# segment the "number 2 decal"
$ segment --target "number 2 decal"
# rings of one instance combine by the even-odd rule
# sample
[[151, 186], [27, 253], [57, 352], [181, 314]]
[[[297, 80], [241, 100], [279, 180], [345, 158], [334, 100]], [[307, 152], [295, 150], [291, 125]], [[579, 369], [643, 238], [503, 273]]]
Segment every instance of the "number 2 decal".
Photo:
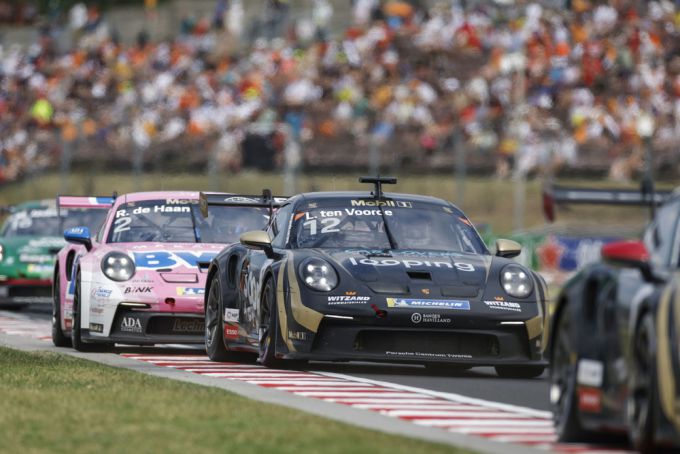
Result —
[[129, 225], [131, 224], [132, 219], [129, 217], [123, 217], [125, 218], [120, 218], [115, 220], [114, 225], [114, 234], [129, 230], [130, 229]]

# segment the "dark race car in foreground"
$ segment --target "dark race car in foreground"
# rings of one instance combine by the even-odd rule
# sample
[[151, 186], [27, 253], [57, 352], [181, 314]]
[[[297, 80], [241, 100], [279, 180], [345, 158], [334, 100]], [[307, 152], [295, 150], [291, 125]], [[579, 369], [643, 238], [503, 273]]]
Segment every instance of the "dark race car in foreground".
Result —
[[237, 358], [236, 352], [256, 352], [262, 365], [284, 367], [299, 360], [351, 361], [355, 360], [410, 362], [453, 370], [482, 365], [494, 366], [501, 376], [532, 377], [540, 375], [546, 366], [543, 356], [548, 316], [544, 283], [538, 275], [508, 258], [520, 254], [519, 244], [499, 239], [495, 256], [491, 255], [467, 217], [451, 203], [431, 197], [381, 192], [381, 185], [397, 179], [361, 179], [376, 184], [373, 192], [326, 192], [299, 194], [285, 202], [272, 218], [267, 231], [248, 232], [241, 236], [241, 242], [224, 249], [211, 263], [205, 289], [206, 347], [211, 359], [219, 361]]
[[571, 188], [555, 188], [548, 199], [571, 203], [592, 203], [626, 205], [655, 205], [667, 200], [656, 212], [645, 231], [642, 241], [621, 241], [602, 246], [602, 260], [583, 269], [567, 283], [558, 297], [553, 317], [550, 346], [551, 370], [551, 399], [558, 438], [566, 442], [594, 441], [606, 434], [628, 435], [637, 450], [654, 453], [658, 448], [680, 449], [680, 276], [677, 271], [680, 264], [680, 196], [666, 192], [646, 193], [629, 190], [591, 190]]

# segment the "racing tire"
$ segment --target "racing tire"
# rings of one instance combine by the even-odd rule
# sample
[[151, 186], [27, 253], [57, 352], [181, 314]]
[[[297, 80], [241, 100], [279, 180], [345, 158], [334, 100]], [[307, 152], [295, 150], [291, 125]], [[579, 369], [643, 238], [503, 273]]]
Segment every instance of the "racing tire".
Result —
[[216, 273], [212, 279], [206, 304], [205, 315], [205, 342], [206, 352], [210, 360], [218, 362], [227, 362], [234, 359], [233, 354], [227, 348], [224, 341], [223, 330], [224, 323], [223, 320], [223, 310], [221, 287], [218, 275]]
[[298, 368], [307, 363], [303, 360], [285, 360], [276, 357], [276, 341], [281, 335], [280, 326], [278, 320], [278, 312], [276, 306], [276, 298], [272, 279], [270, 277], [265, 285], [261, 300], [261, 320], [259, 330], [260, 334], [259, 345], [259, 353], [257, 362], [269, 368], [276, 368], [283, 369]]
[[[579, 419], [576, 389], [576, 377], [578, 361], [571, 361], [575, 353], [570, 336], [570, 311], [566, 306], [555, 323], [554, 341], [552, 348], [552, 354], [550, 371], [551, 401], [555, 431], [560, 442], [585, 442], [592, 440], [592, 434], [584, 430]], [[553, 402], [556, 392], [558, 390], [557, 401]]]
[[71, 347], [71, 339], [65, 335], [62, 329], [61, 324], [60, 283], [60, 278], [57, 272], [54, 278], [52, 304], [52, 324], [51, 331], [53, 344], [58, 347]]
[[81, 295], [80, 280], [80, 272], [78, 271], [76, 278], [76, 283], [73, 302], [73, 320], [71, 338], [71, 342], [74, 349], [80, 352], [104, 352], [109, 351], [113, 348], [113, 343], [86, 343], [82, 341], [81, 326], [80, 295]]
[[276, 340], [280, 334], [280, 328], [278, 322], [278, 315], [275, 306], [275, 297], [272, 279], [268, 279], [261, 297], [261, 321], [259, 329], [259, 353], [257, 362], [269, 368], [278, 368], [282, 367], [282, 361], [276, 358]]
[[656, 379], [656, 362], [657, 352], [655, 323], [651, 314], [647, 312], [642, 318], [634, 334], [632, 349], [632, 356], [633, 366], [629, 380], [629, 390], [626, 415], [629, 437], [636, 451], [646, 454], [656, 452], [655, 439], [655, 412], [657, 400]]
[[495, 370], [498, 375], [502, 378], [506, 378], [529, 379], [536, 378], [542, 375], [546, 368], [545, 366], [516, 366], [495, 366]]

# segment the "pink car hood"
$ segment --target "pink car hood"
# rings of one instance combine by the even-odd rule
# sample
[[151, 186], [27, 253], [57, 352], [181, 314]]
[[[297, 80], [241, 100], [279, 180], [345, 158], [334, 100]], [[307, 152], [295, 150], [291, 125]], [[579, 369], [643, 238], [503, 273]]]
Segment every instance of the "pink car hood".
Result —
[[116, 243], [103, 245], [97, 252], [101, 260], [108, 252], [117, 251], [126, 253], [135, 261], [135, 274], [129, 281], [117, 283], [104, 278], [108, 286], [94, 285], [91, 290], [93, 298], [102, 297], [108, 294], [111, 286], [118, 287], [115, 292], [122, 301], [147, 304], [150, 310], [168, 312], [202, 312], [207, 267], [201, 270], [198, 263], [207, 263], [227, 245], [221, 244], [193, 243]]

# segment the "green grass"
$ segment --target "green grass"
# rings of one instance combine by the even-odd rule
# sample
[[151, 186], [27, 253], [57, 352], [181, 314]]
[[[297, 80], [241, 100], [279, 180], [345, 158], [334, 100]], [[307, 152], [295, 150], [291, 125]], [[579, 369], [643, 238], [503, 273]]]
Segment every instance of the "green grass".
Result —
[[[137, 182], [130, 173], [76, 173], [62, 181], [58, 173], [43, 175], [0, 188], [0, 205], [20, 202], [25, 200], [55, 197], [57, 193], [106, 195], [115, 190], [120, 194], [138, 190], [213, 190], [252, 194], [260, 194], [263, 188], [271, 188], [275, 194], [282, 194], [284, 188], [282, 175], [253, 172], [242, 172], [238, 174], [221, 174], [214, 177], [198, 174], [144, 174]], [[431, 195], [452, 201], [464, 210], [470, 219], [476, 224], [485, 223], [491, 225], [495, 232], [508, 233], [514, 229], [514, 185], [512, 181], [486, 177], [469, 177], [461, 188], [452, 176], [439, 175], [400, 176], [397, 186], [387, 188], [396, 192]], [[571, 213], [560, 211], [559, 216], [562, 222], [593, 220], [599, 224], [604, 223], [620, 224], [632, 218], [646, 220], [646, 211], [638, 209], [596, 206], [575, 208]], [[297, 179], [296, 192], [323, 190], [361, 190], [370, 187], [357, 182], [358, 173], [337, 175], [302, 175]], [[526, 182], [524, 228], [545, 225], [541, 205], [541, 183], [538, 179]], [[560, 183], [587, 186], [622, 186], [611, 182], [580, 179], [564, 181]]]
[[360, 452], [411, 453], [468, 452], [449, 447], [362, 429], [282, 407], [255, 402], [222, 390], [163, 379], [53, 353], [28, 353], [0, 347], [0, 451], [9, 453], [40, 452], [161, 452], [174, 453], [198, 452], [279, 453], [319, 452], [332, 453]]

